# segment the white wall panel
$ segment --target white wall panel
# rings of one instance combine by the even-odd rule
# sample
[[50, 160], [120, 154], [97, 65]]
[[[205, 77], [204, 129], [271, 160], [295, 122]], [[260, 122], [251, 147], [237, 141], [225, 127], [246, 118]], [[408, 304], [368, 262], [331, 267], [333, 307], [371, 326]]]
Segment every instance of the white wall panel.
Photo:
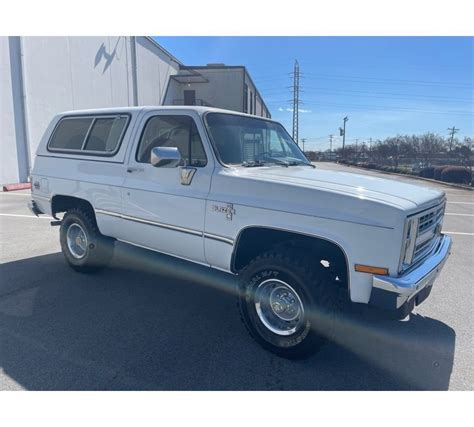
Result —
[[138, 105], [161, 105], [168, 83], [169, 76], [177, 73], [179, 69], [179, 65], [157, 46], [144, 37], [136, 37], [136, 44], [137, 72]]
[[8, 37], [0, 37], [0, 130], [0, 184], [14, 182], [18, 182], [19, 178], [17, 157], [16, 138], [14, 118], [10, 56]]

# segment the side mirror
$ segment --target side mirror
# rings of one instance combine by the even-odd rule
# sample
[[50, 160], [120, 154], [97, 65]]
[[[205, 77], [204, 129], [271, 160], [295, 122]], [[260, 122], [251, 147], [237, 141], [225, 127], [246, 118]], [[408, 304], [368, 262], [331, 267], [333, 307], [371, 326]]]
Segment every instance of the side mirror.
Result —
[[162, 167], [171, 168], [179, 166], [182, 162], [182, 158], [180, 153], [177, 147], [154, 147], [151, 152], [150, 163], [155, 167]]

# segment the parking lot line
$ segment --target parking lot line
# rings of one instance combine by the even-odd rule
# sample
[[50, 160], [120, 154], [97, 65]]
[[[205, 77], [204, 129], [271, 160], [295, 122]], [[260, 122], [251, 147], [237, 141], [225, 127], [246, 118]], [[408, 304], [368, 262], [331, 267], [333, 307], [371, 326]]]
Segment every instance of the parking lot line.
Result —
[[18, 196], [31, 197], [31, 193], [19, 193], [3, 192], [4, 191], [0, 192], [1, 195], [12, 196]]
[[474, 236], [474, 233], [458, 232], [448, 231], [444, 231], [443, 229], [443, 233], [445, 234], [458, 235], [463, 235]]
[[474, 205], [474, 202], [453, 202], [448, 200], [447, 203], [448, 204], [461, 204]]
[[474, 214], [470, 214], [456, 213], [445, 213], [445, 215], [460, 216], [474, 217]]
[[0, 216], [11, 217], [29, 218], [44, 219], [53, 219], [52, 217], [46, 216], [37, 217], [33, 215], [16, 214], [12, 214], [0, 213]]

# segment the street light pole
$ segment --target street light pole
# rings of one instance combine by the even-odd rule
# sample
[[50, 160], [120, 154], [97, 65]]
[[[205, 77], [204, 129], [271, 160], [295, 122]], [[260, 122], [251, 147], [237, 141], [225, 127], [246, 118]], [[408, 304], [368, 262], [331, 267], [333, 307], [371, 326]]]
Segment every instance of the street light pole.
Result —
[[305, 146], [306, 138], [302, 138], [301, 140], [303, 147], [303, 152], [305, 152]]
[[345, 145], [346, 127], [346, 122], [349, 120], [347, 115], [343, 119], [343, 128], [341, 131], [343, 137], [342, 154], [343, 159], [345, 159]]

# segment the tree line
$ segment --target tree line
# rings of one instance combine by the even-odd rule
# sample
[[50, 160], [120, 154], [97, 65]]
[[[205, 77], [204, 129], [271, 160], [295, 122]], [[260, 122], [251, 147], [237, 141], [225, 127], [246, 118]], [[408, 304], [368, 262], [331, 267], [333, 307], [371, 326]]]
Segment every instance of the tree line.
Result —
[[[346, 144], [344, 153], [341, 147], [337, 148], [332, 155], [332, 160], [344, 160], [356, 163], [360, 162], [371, 163], [396, 167], [400, 165], [416, 165], [422, 167], [426, 167], [439, 164], [456, 165], [472, 168], [473, 160], [472, 138], [466, 137], [462, 140], [455, 138], [446, 138], [433, 133], [426, 133], [422, 135], [399, 135], [375, 141], [370, 146], [365, 142], [358, 144]], [[329, 150], [323, 153], [311, 151], [307, 151], [306, 155], [312, 160], [324, 158], [330, 159]]]

